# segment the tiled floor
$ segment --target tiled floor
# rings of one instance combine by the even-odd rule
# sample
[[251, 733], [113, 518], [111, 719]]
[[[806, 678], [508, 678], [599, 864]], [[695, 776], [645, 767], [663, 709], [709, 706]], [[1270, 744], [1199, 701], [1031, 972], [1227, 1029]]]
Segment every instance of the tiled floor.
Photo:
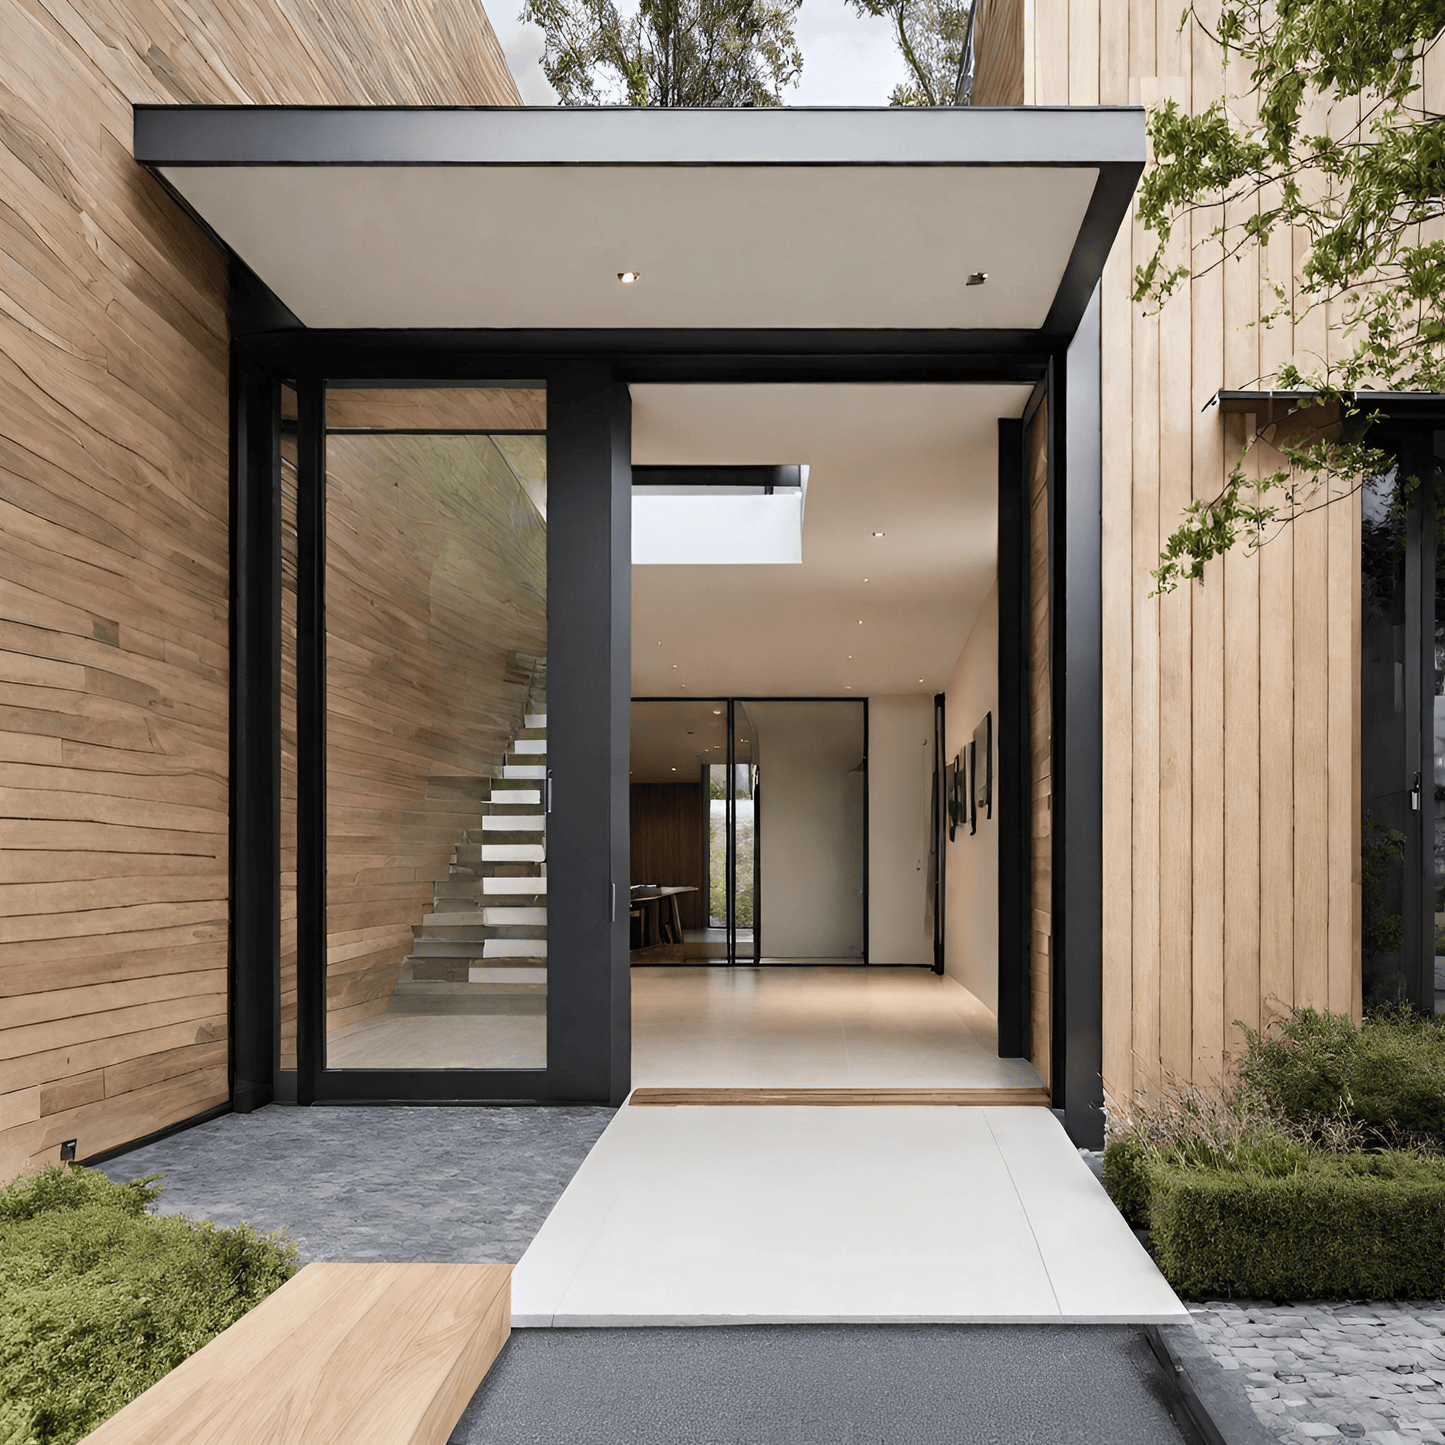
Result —
[[994, 1015], [956, 981], [920, 968], [781, 966], [633, 968], [633, 1086], [886, 1087], [986, 1087], [1039, 1085], [1040, 1079], [1027, 1060], [997, 1058]]
[[[545, 1004], [524, 1014], [388, 1012], [329, 1032], [327, 1043], [327, 1066], [335, 1068], [544, 1068], [546, 1063]], [[523, 1001], [531, 1006], [535, 997], [525, 995]]]
[[962, 1107], [627, 1107], [618, 1112], [518, 1264], [513, 1285], [514, 1324], [519, 1327], [838, 1322], [1186, 1322], [1189, 1317], [1047, 1109]]

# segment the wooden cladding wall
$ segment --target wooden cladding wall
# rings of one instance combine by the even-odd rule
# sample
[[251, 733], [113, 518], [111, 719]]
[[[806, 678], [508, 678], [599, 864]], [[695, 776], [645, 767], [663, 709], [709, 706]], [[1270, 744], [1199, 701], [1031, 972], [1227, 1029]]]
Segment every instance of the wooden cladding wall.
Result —
[[978, 0], [975, 16], [976, 53], [975, 74], [971, 103], [978, 106], [1012, 106], [1024, 103], [1025, 51], [1024, 0]]
[[1028, 431], [1027, 462], [1029, 549], [1029, 773], [1031, 848], [1030, 887], [1030, 1057], [1046, 1086], [1050, 1084], [1052, 1061], [1052, 899], [1053, 877], [1052, 775], [1053, 767], [1052, 727], [1053, 707], [1049, 573], [1048, 400], [1037, 409]]
[[[1357, 499], [1342, 500], [1300, 518], [1253, 556], [1235, 555], [1210, 565], [1203, 583], [1151, 598], [1160, 545], [1191, 498], [1213, 498], [1245, 442], [1247, 423], [1204, 406], [1218, 389], [1256, 387], [1292, 355], [1324, 354], [1329, 343], [1320, 315], [1297, 327], [1252, 327], [1276, 282], [1291, 287], [1300, 253], [1288, 232], [1201, 276], [1153, 317], [1129, 300], [1133, 267], [1147, 257], [1147, 238], [1126, 225], [1107, 264], [1102, 296], [1104, 795], [1103, 984], [1105, 1089], [1116, 1102], [1167, 1079], [1215, 1082], [1243, 1042], [1236, 1020], [1254, 1027], [1295, 1003], [1358, 1014], [1360, 917], [1358, 756], [1359, 512]], [[1248, 97], [1247, 75], [1221, 73], [1219, 50], [1195, 28], [1179, 29], [1179, 6], [1166, 0], [1037, 0], [1033, 12], [1027, 99], [1036, 104], [1148, 104], [1169, 98], [1198, 109], [1224, 93]], [[1432, 58], [1425, 103], [1441, 104], [1445, 64]], [[1200, 214], [1192, 238], [1203, 241], [1218, 219]], [[1268, 450], [1250, 463], [1273, 468]]]
[[[348, 435], [328, 437], [327, 576], [328, 1028], [339, 1028], [384, 1010], [437, 882], [447, 876], [453, 848], [481, 824], [480, 797], [523, 724], [529, 691], [546, 650], [546, 525], [516, 474], [490, 438], [465, 436]], [[545, 442], [528, 438], [539, 457]]]
[[633, 784], [630, 789], [630, 823], [631, 883], [697, 887], [698, 893], [679, 895], [678, 902], [683, 928], [700, 929], [708, 927], [705, 912], [707, 889], [702, 788], [700, 784]]
[[226, 275], [222, 256], [131, 158], [131, 105], [142, 102], [517, 103], [501, 53], [480, 6], [463, 0], [325, 0], [316, 6], [261, 0], [243, 6], [200, 0], [180, 11], [142, 0], [72, 5], [53, 0], [0, 0], [0, 703], [0, 848], [0, 1177], [55, 1158], [61, 1141], [76, 1137], [83, 1158], [193, 1115], [227, 1099], [228, 726], [227, 359]]

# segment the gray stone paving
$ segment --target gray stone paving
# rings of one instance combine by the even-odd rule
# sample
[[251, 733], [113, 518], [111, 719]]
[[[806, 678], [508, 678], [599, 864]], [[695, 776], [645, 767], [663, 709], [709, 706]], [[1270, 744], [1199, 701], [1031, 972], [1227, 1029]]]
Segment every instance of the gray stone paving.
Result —
[[1323, 1439], [1357, 1439], [1376, 1445], [1434, 1445], [1445, 1440], [1445, 1302], [1295, 1303], [1232, 1301], [1188, 1304], [1196, 1331], [1224, 1370], [1237, 1371], [1258, 1417], [1285, 1445], [1301, 1445]]
[[265, 1233], [280, 1228], [296, 1243], [303, 1263], [316, 1260], [466, 1262], [516, 1262], [615, 1111], [606, 1107], [298, 1107], [273, 1105], [248, 1115], [230, 1114], [128, 1153], [100, 1166], [109, 1177], [123, 1181], [154, 1172], [164, 1177], [161, 1213], [182, 1213], [229, 1225], [247, 1221]]

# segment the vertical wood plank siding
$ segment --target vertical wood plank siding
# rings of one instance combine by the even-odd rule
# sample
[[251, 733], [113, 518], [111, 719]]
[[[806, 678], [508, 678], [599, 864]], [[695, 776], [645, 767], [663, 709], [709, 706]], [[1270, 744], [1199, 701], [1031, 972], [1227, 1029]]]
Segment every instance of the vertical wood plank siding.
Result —
[[1052, 734], [1053, 700], [1050, 654], [1051, 625], [1049, 584], [1048, 401], [1043, 401], [1031, 422], [1027, 441], [1029, 557], [1029, 693], [1031, 870], [1030, 887], [1030, 994], [1031, 1060], [1048, 1087], [1052, 1073], [1052, 911], [1053, 895]]
[[[1103, 282], [1104, 880], [1104, 1063], [1106, 1092], [1115, 1101], [1172, 1079], [1216, 1081], [1243, 1042], [1237, 1021], [1255, 1027], [1297, 1003], [1359, 1014], [1359, 512], [1357, 500], [1342, 500], [1286, 529], [1255, 557], [1233, 556], [1209, 566], [1204, 584], [1150, 599], [1159, 546], [1191, 497], [1212, 498], [1253, 430], [1253, 420], [1202, 410], [1217, 389], [1254, 387], [1290, 356], [1327, 345], [1322, 326], [1252, 328], [1275, 280], [1291, 285], [1300, 256], [1290, 235], [1196, 280], [1153, 318], [1129, 300], [1133, 267], [1147, 255], [1147, 240], [1135, 224], [1119, 236]], [[1055, 0], [1033, 7], [1025, 42], [1027, 99], [1036, 104], [1148, 104], [1171, 97], [1199, 109], [1222, 92], [1247, 92], [1247, 76], [1222, 73], [1216, 48], [1195, 30], [1178, 31], [1179, 6], [1159, 0]], [[1277, 456], [1266, 446], [1250, 465], [1273, 470]], [[1212, 215], [1193, 223], [1197, 240], [1216, 224]]]
[[77, 1137], [82, 1158], [187, 1118], [227, 1098], [228, 722], [228, 416], [226, 274], [221, 255], [130, 157], [131, 105], [138, 102], [511, 104], [518, 99], [486, 17], [476, 0], [327, 0], [315, 7], [263, 0], [240, 7], [204, 0], [180, 10], [134, 0], [108, 5], [0, 0], [0, 739], [0, 1177], [56, 1158], [60, 1141]]

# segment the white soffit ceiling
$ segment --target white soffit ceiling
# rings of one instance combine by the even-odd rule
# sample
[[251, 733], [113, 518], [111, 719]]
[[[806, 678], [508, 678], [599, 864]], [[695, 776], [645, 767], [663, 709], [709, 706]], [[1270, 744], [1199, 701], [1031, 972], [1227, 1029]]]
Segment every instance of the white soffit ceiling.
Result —
[[633, 385], [633, 462], [640, 465], [807, 464], [811, 467], [801, 566], [651, 566], [633, 568], [633, 691], [636, 696], [838, 696], [935, 692], [943, 688], [996, 575], [997, 419], [1020, 416], [1030, 388], [999, 385], [768, 384], [764, 385]]
[[[345, 328], [1039, 328], [1050, 310], [1100, 174], [1095, 167], [770, 165], [451, 165], [161, 166], [161, 173], [223, 240], [307, 326]], [[640, 270], [640, 282], [623, 286], [616, 273]], [[989, 273], [985, 285], [964, 284], [975, 270]]]

